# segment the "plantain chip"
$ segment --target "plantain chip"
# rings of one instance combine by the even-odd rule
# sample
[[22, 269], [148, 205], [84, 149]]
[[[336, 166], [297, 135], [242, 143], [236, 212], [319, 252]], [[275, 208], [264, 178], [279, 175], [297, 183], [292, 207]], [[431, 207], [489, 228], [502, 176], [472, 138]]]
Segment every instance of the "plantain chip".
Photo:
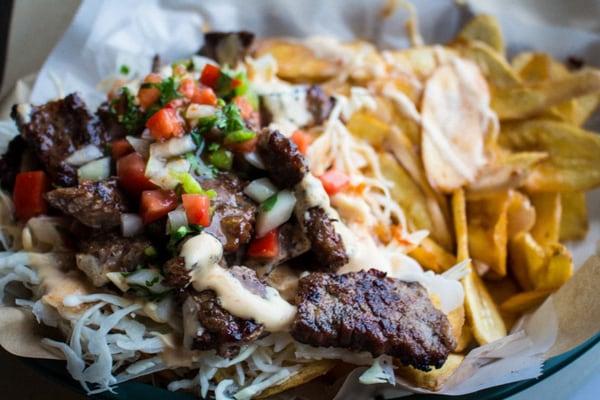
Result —
[[467, 61], [463, 61], [457, 58], [452, 63], [438, 67], [426, 83], [421, 105], [422, 126], [421, 137], [421, 155], [429, 183], [437, 190], [448, 193], [476, 179], [479, 172], [488, 161], [485, 149], [490, 128], [488, 121], [489, 111], [485, 109], [489, 103], [489, 93], [487, 83], [474, 63]]
[[317, 56], [309, 47], [296, 41], [281, 39], [267, 39], [259, 42], [256, 47], [254, 55], [258, 57], [269, 54], [277, 61], [278, 67], [277, 75], [281, 78], [292, 82], [305, 83], [318, 83], [326, 81], [336, 76], [339, 72], [339, 61], [338, 61]]
[[552, 243], [545, 248], [547, 259], [545, 266], [534, 275], [534, 288], [538, 290], [543, 289], [554, 290], [560, 288], [573, 274], [573, 264], [572, 257], [569, 250], [563, 245], [559, 243]]
[[434, 391], [440, 390], [443, 386], [454, 373], [460, 365], [464, 359], [464, 356], [459, 354], [450, 354], [441, 368], [432, 370], [427, 372], [419, 370], [409, 366], [398, 365], [397, 374], [412, 382], [417, 386]]
[[455, 52], [450, 49], [437, 46], [420, 46], [411, 48], [399, 50], [391, 50], [386, 52], [388, 61], [391, 65], [395, 66], [401, 70], [408, 71], [415, 75], [419, 80], [425, 80], [431, 76], [440, 63], [440, 58], [448, 57]]
[[[462, 281], [465, 294], [465, 308], [467, 320], [475, 338], [480, 345], [486, 344], [506, 336], [506, 328], [498, 309], [484, 283], [471, 266], [471, 271]], [[452, 196], [452, 206], [457, 245], [457, 260], [461, 261], [469, 258], [469, 252], [467, 222], [466, 204], [465, 197], [463, 190], [459, 189], [454, 192]]]
[[476, 63], [489, 83], [495, 88], [507, 88], [520, 86], [522, 82], [519, 76], [512, 68], [510, 64], [506, 61], [502, 55], [484, 43], [475, 41], [458, 47], [460, 54]]
[[561, 79], [553, 80], [530, 86], [500, 87], [495, 89], [491, 104], [501, 120], [512, 120], [528, 118], [539, 114], [551, 107], [571, 99], [600, 92], [600, 72], [593, 70], [583, 70]]
[[469, 198], [483, 196], [516, 188], [522, 185], [527, 178], [529, 172], [534, 165], [547, 158], [547, 154], [543, 152], [522, 152], [503, 154], [505, 152], [500, 152], [498, 159], [488, 164], [482, 169], [478, 178], [467, 186]]
[[509, 202], [509, 193], [503, 193], [468, 202], [467, 207], [468, 234], [469, 252], [474, 259], [484, 263], [493, 271], [496, 277], [504, 277], [506, 274], [507, 228], [507, 213]]
[[546, 264], [546, 254], [544, 250], [535, 240], [529, 232], [521, 232], [509, 241], [508, 255], [509, 259], [509, 264], [513, 274], [521, 287], [525, 290], [532, 290], [534, 287], [535, 278], [539, 272], [543, 269]]
[[355, 136], [364, 140], [376, 148], [380, 148], [388, 136], [390, 131], [390, 129], [388, 125], [371, 112], [366, 110], [361, 110], [353, 114], [346, 126], [349, 131]]
[[561, 193], [562, 213], [560, 223], [560, 232], [559, 239], [560, 241], [571, 240], [580, 240], [584, 238], [588, 232], [589, 226], [585, 192], [565, 192]]
[[430, 232], [434, 232], [435, 228], [430, 217], [426, 197], [418, 186], [406, 171], [396, 160], [393, 156], [388, 153], [382, 152], [379, 156], [380, 165], [385, 178], [394, 184], [390, 189], [392, 198], [401, 206], [405, 213], [412, 228], [429, 230]]
[[561, 193], [532, 193], [530, 197], [536, 212], [536, 221], [531, 230], [532, 237], [543, 247], [551, 243], [557, 243], [559, 240], [561, 213]]
[[457, 36], [457, 40], [462, 41], [479, 41], [484, 43], [502, 55], [505, 53], [505, 45], [504, 40], [500, 26], [496, 18], [493, 16], [485, 14], [481, 14], [472, 18], [463, 28]]
[[432, 239], [428, 237], [423, 239], [419, 245], [408, 254], [418, 261], [420, 265], [427, 269], [431, 270], [437, 273], [441, 273], [456, 264], [456, 260], [455, 256], [449, 253]]
[[527, 53], [527, 55], [519, 55], [512, 64], [516, 67], [514, 69], [523, 81], [530, 84], [535, 83], [541, 83], [549, 80], [565, 78], [570, 75], [568, 69], [562, 64], [553, 59], [549, 54], [536, 52], [534, 53]]
[[265, 399], [271, 396], [301, 385], [327, 373], [337, 364], [337, 360], [319, 360], [302, 366], [300, 370], [290, 376], [284, 381], [274, 386], [268, 388], [259, 394], [255, 399]]
[[516, 151], [542, 151], [548, 153], [548, 157], [538, 163], [528, 175], [525, 186], [529, 191], [534, 192], [542, 191], [547, 192], [582, 191], [588, 190], [600, 185], [600, 135], [560, 122], [540, 119], [513, 123], [504, 125], [499, 138], [499, 144], [504, 147]]
[[550, 290], [535, 290], [533, 291], [528, 291], [519, 293], [512, 296], [503, 302], [500, 306], [501, 310], [508, 313], [517, 314], [521, 314], [540, 306], [546, 298], [552, 293]]
[[461, 335], [457, 341], [457, 345], [454, 351], [458, 353], [462, 352], [469, 348], [473, 342], [474, 339], [473, 334], [471, 329], [468, 325], [464, 325], [462, 331], [461, 330]]
[[536, 222], [536, 210], [531, 203], [530, 199], [522, 193], [517, 191], [511, 191], [507, 212], [507, 231], [508, 239], [514, 238], [519, 232], [529, 232]]

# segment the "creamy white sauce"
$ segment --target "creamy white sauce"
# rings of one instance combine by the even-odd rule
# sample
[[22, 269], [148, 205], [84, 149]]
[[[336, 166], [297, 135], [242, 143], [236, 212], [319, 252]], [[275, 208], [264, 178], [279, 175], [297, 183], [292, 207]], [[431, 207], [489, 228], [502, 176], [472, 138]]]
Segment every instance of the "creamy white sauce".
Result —
[[246, 319], [251, 319], [258, 323], [263, 324], [268, 332], [286, 331], [292, 322], [296, 313], [296, 308], [284, 300], [274, 288], [267, 286], [265, 298], [253, 293], [244, 287], [241, 282], [218, 264], [222, 257], [223, 251], [221, 244], [215, 237], [204, 232], [184, 242], [180, 255], [184, 257], [185, 267], [190, 270], [192, 285], [196, 291], [213, 290], [216, 294], [222, 307], [235, 316]]
[[31, 121], [31, 116], [32, 108], [30, 104], [25, 103], [17, 105], [17, 112], [20, 116], [24, 124], [29, 124]]

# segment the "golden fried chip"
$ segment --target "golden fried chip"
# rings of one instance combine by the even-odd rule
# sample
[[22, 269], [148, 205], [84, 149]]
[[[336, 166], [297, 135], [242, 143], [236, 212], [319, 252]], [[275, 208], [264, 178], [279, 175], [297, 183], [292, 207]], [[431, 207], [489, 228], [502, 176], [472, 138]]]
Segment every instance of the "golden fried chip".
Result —
[[339, 64], [334, 60], [319, 57], [306, 45], [291, 40], [279, 39], [267, 39], [259, 42], [255, 50], [255, 57], [259, 57], [270, 53], [278, 63], [278, 71], [277, 75], [281, 78], [292, 82], [311, 83], [316, 83], [323, 82], [332, 78], [339, 73]]
[[453, 310], [447, 315], [451, 328], [453, 334], [458, 343], [461, 336], [465, 321], [465, 311], [464, 306], [461, 305]]
[[484, 43], [478, 42], [470, 42], [465, 45], [459, 46], [458, 48], [461, 55], [473, 61], [477, 64], [488, 81], [494, 88], [508, 88], [518, 86], [522, 83], [520, 78], [514, 71], [511, 66], [504, 58], [501, 53], [496, 52], [495, 50]]
[[545, 246], [549, 244], [558, 242], [559, 238], [561, 214], [561, 193], [534, 193], [529, 196], [536, 211], [536, 221], [531, 230], [532, 237], [542, 246]]
[[[482, 280], [471, 266], [471, 271], [462, 281], [463, 286], [465, 293], [465, 308], [468, 321], [474, 336], [480, 345], [486, 344], [503, 337], [506, 336], [506, 328], [498, 309]], [[469, 258], [469, 251], [466, 206], [465, 196], [463, 190], [459, 189], [452, 194], [452, 206], [457, 245], [457, 260], [461, 261]]]
[[473, 342], [474, 339], [471, 328], [467, 325], [465, 323], [462, 330], [461, 335], [457, 341], [457, 345], [455, 349], [453, 350], [456, 352], [462, 352], [469, 348]]
[[284, 381], [274, 386], [268, 388], [259, 394], [255, 399], [265, 399], [271, 396], [301, 385], [327, 373], [337, 364], [337, 360], [320, 360], [303, 365], [299, 371], [293, 374]]
[[600, 135], [560, 122], [548, 120], [532, 120], [503, 125], [499, 140], [500, 145], [515, 151], [542, 151], [548, 153], [548, 157], [537, 164], [529, 174], [526, 183], [526, 188], [530, 191], [560, 192], [567, 191], [585, 191], [600, 185]]
[[411, 381], [417, 386], [425, 388], [434, 391], [439, 391], [461, 364], [465, 356], [458, 354], [450, 354], [441, 368], [432, 370], [428, 372], [422, 371], [409, 366], [398, 366], [397, 374]]
[[580, 240], [584, 238], [588, 231], [589, 227], [588, 217], [585, 193], [583, 192], [566, 192], [561, 193], [562, 213], [560, 223], [560, 233], [559, 237], [560, 241], [571, 240]]
[[437, 273], [441, 273], [456, 264], [456, 260], [455, 256], [449, 253], [432, 239], [428, 237], [423, 239], [419, 245], [408, 254], [417, 260], [421, 266]]
[[478, 178], [467, 186], [469, 198], [500, 192], [516, 188], [522, 185], [527, 178], [529, 172], [534, 165], [547, 158], [547, 154], [543, 152], [518, 152], [516, 153], [502, 154], [495, 160], [487, 165], [482, 169]]
[[581, 96], [562, 103], [548, 110], [548, 112], [543, 114], [549, 118], [557, 119], [566, 122], [568, 122], [576, 126], [582, 126], [589, 118], [598, 107], [600, 103], [600, 96], [597, 94], [590, 94], [592, 95]]
[[508, 255], [509, 259], [509, 264], [514, 276], [521, 287], [525, 290], [530, 290], [534, 289], [534, 279], [546, 264], [546, 254], [544, 250], [535, 240], [529, 232], [521, 232], [509, 241]]
[[528, 53], [527, 59], [522, 58], [519, 66], [514, 68], [523, 81], [529, 83], [541, 83], [549, 80], [565, 78], [570, 74], [566, 67], [553, 59], [548, 53]]
[[529, 232], [536, 222], [536, 210], [531, 203], [530, 199], [522, 193], [517, 191], [512, 191], [510, 195], [509, 203], [507, 211], [507, 228], [508, 238], [511, 239], [521, 232]]
[[501, 120], [511, 120], [528, 118], [539, 114], [551, 107], [571, 99], [600, 92], [600, 72], [593, 70], [584, 70], [573, 74], [562, 79], [547, 81], [537, 85], [497, 88], [492, 97], [492, 107], [496, 112]]
[[422, 46], [399, 50], [391, 50], [387, 52], [387, 57], [392, 65], [399, 67], [400, 69], [409, 71], [421, 80], [426, 79], [430, 76], [439, 65], [440, 57], [448, 56], [454, 52], [447, 48], [441, 48], [438, 46]]
[[487, 153], [485, 149], [490, 126], [488, 122], [489, 112], [485, 109], [489, 102], [489, 93], [487, 83], [473, 62], [455, 59], [452, 63], [438, 67], [426, 83], [421, 105], [422, 126], [421, 139], [421, 155], [428, 180], [433, 187], [441, 192], [448, 193], [476, 179], [477, 175], [487, 162]]
[[467, 207], [468, 236], [469, 252], [474, 259], [484, 263], [494, 272], [496, 277], [502, 277], [506, 275], [507, 226], [507, 213], [509, 201], [509, 193], [503, 193], [468, 202]]
[[458, 35], [456, 39], [463, 41], [479, 41], [486, 44], [502, 55], [505, 53], [505, 45], [501, 29], [497, 19], [493, 16], [485, 14], [481, 14], [472, 18], [463, 28]]
[[373, 146], [377, 148], [380, 148], [389, 135], [390, 129], [388, 125], [371, 112], [366, 110], [362, 110], [354, 113], [346, 125], [347, 129], [355, 136], [366, 141]]
[[545, 248], [547, 256], [547, 261], [544, 267], [535, 274], [534, 278], [534, 288], [538, 290], [543, 289], [554, 290], [560, 288], [573, 274], [573, 264], [572, 257], [569, 250], [563, 245], [559, 243], [552, 243]]
[[508, 313], [519, 314], [524, 313], [541, 305], [546, 298], [552, 293], [550, 290], [535, 290], [533, 291], [529, 291], [518, 293], [504, 301], [500, 306], [501, 310]]

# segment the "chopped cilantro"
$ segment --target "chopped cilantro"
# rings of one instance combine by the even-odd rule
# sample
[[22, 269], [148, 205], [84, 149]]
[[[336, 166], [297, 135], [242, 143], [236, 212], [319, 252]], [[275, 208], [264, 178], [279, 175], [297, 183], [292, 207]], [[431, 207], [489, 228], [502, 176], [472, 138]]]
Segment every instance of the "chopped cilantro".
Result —
[[[144, 83], [139, 87], [143, 89], [154, 88], [160, 91], [159, 103], [160, 107], [164, 106], [171, 101], [178, 98], [182, 96], [178, 91], [179, 85], [179, 80], [172, 76], [165, 79], [158, 83], [154, 83], [148, 82]], [[155, 111], [153, 113], [147, 115], [152, 115]]]
[[202, 231], [203, 227], [199, 225], [191, 225], [187, 226], [181, 226], [176, 230], [171, 232], [169, 240], [167, 247], [170, 251], [174, 252], [176, 249], [178, 243], [188, 235], [191, 234], [199, 233]]
[[128, 75], [130, 71], [130, 69], [128, 65], [124, 64], [120, 66], [119, 71], [122, 75]]
[[230, 143], [238, 143], [247, 141], [253, 139], [256, 135], [256, 133], [252, 131], [245, 129], [241, 129], [243, 130], [239, 130], [228, 133], [225, 138], [225, 143], [229, 144]]
[[278, 194], [276, 193], [268, 198], [262, 203], [261, 204], [261, 210], [267, 212], [271, 210], [272, 210], [276, 203], [278, 198]]
[[211, 166], [207, 165], [197, 156], [193, 153], [185, 153], [185, 159], [189, 162], [191, 167], [191, 171], [195, 174], [199, 176], [214, 177], [216, 170]]
[[117, 121], [130, 133], [134, 133], [142, 127], [145, 121], [143, 113], [135, 103], [135, 97], [127, 87], [123, 87], [120, 96], [111, 103], [110, 112], [117, 116]]
[[160, 281], [160, 276], [156, 275], [153, 279], [149, 281], [145, 281], [145, 286], [148, 287], [152, 287], [152, 286]]
[[145, 256], [150, 257], [154, 257], [157, 255], [157, 251], [153, 246], [149, 246], [145, 248], [144, 251]]
[[232, 166], [233, 160], [233, 155], [230, 151], [220, 148], [219, 149], [209, 154], [209, 162], [219, 169], [222, 170], [230, 170]]
[[209, 152], [214, 152], [220, 149], [220, 145], [218, 143], [214, 143], [214, 142], [209, 144], [208, 149]]

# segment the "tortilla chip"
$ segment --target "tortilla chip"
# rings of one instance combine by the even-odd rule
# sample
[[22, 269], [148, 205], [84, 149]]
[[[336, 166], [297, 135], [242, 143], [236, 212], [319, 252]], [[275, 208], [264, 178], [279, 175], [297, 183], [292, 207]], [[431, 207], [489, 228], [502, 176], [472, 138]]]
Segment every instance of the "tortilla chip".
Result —
[[560, 230], [559, 239], [560, 241], [571, 240], [580, 240], [584, 238], [589, 230], [589, 226], [586, 199], [584, 192], [565, 192], [561, 194], [562, 212], [560, 222]]
[[504, 147], [516, 151], [540, 151], [548, 153], [548, 157], [538, 163], [528, 175], [525, 186], [531, 193], [540, 191], [547, 192], [581, 191], [589, 190], [600, 185], [600, 135], [560, 122], [548, 120], [535, 119], [518, 123], [504, 124], [499, 139], [499, 144]]

